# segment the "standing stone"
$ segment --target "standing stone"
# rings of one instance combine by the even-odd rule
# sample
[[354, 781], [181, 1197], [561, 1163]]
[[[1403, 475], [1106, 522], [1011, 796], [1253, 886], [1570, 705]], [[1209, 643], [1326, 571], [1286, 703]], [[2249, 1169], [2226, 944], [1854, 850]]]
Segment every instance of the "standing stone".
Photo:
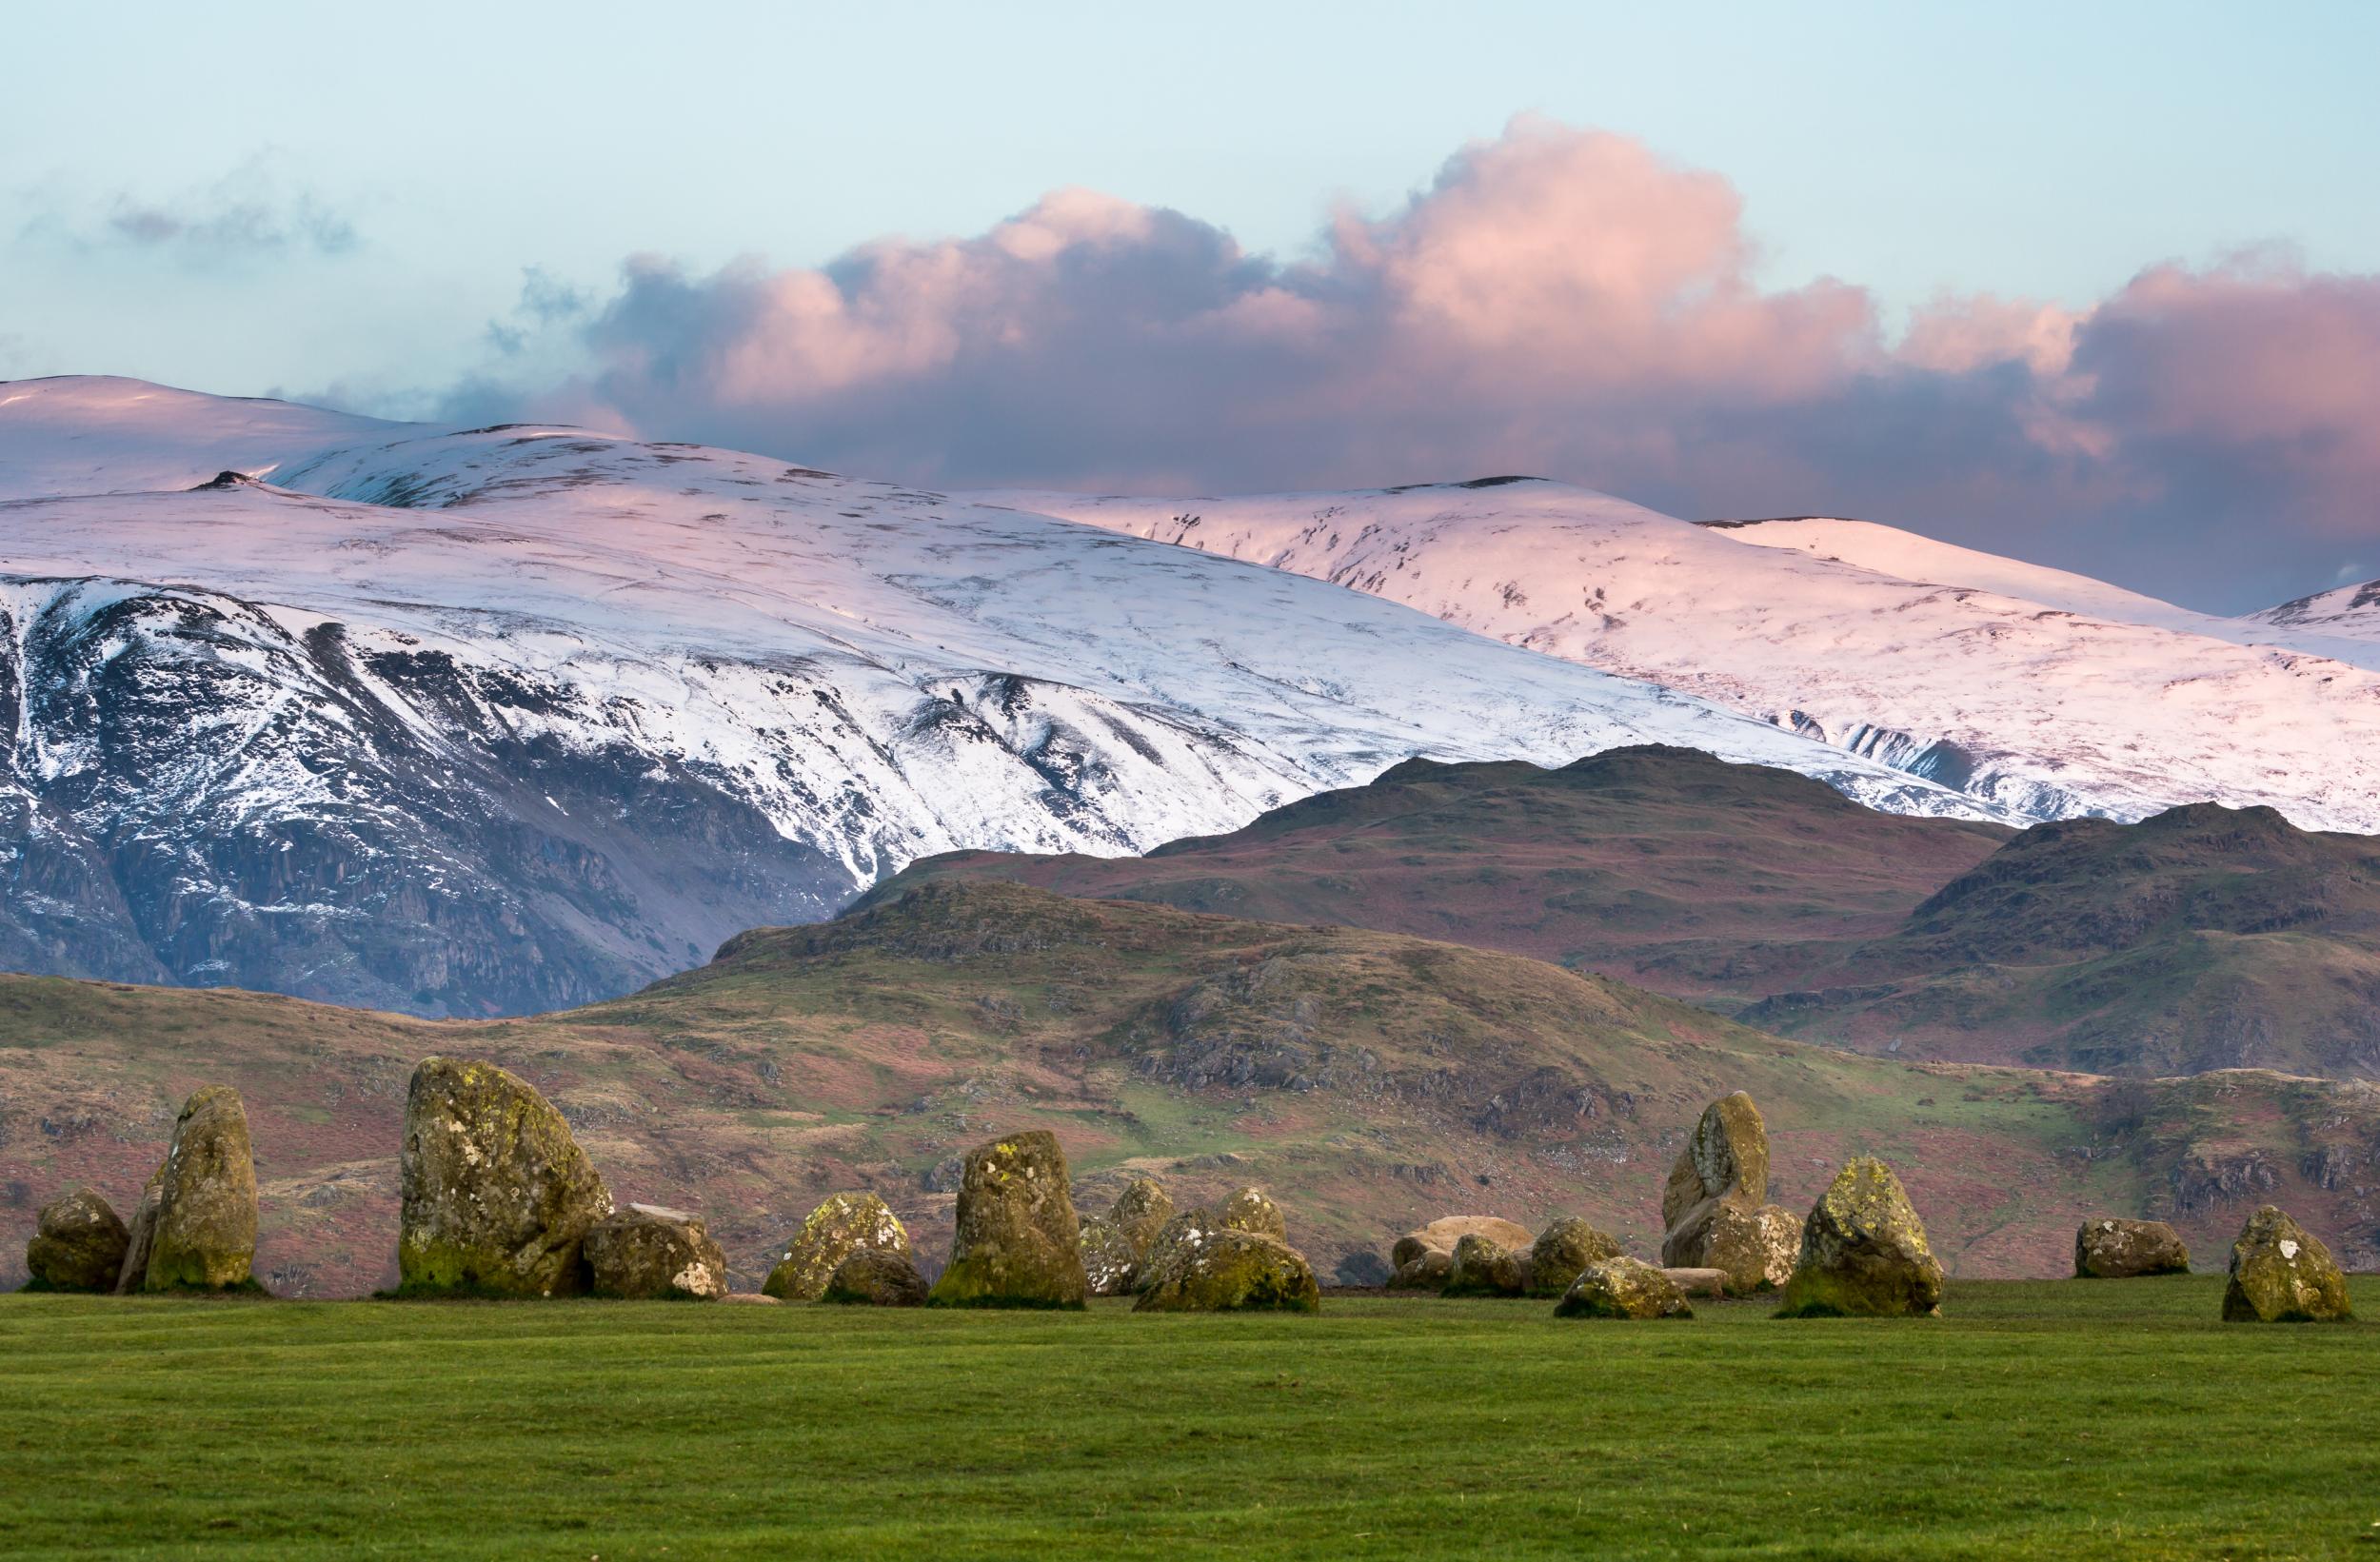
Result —
[[228, 1086], [208, 1086], [191, 1096], [179, 1116], [169, 1152], [158, 1177], [158, 1191], [142, 1286], [147, 1291], [253, 1289], [251, 1271], [257, 1233], [257, 1198], [249, 1132], [240, 1096]]
[[1750, 1095], [1738, 1091], [1708, 1105], [1692, 1137], [1675, 1163], [1663, 1194], [1664, 1227], [1675, 1230], [1695, 1206], [1710, 1198], [1731, 1196], [1756, 1207], [1766, 1201], [1769, 1160], [1764, 1123]]
[[1053, 1134], [1034, 1130], [996, 1139], [969, 1153], [957, 1202], [955, 1237], [951, 1259], [930, 1294], [933, 1306], [1081, 1308], [1088, 1292], [1065, 1158]]
[[708, 1235], [702, 1220], [688, 1213], [653, 1205], [633, 1203], [597, 1221], [586, 1233], [584, 1247], [594, 1295], [632, 1300], [689, 1299], [716, 1300], [727, 1293], [727, 1264], [723, 1249]]
[[1277, 1204], [1262, 1191], [1254, 1187], [1243, 1187], [1231, 1195], [1216, 1211], [1217, 1221], [1222, 1228], [1268, 1236], [1286, 1242], [1285, 1218]]
[[1087, 1281], [1092, 1295], [1115, 1295], [1132, 1293], [1158, 1237], [1175, 1213], [1172, 1200], [1160, 1185], [1148, 1177], [1135, 1177], [1119, 1196], [1108, 1212], [1083, 1220], [1081, 1234]]
[[2221, 1312], [2225, 1321], [2300, 1322], [2345, 1321], [2351, 1315], [2344, 1275], [2326, 1245], [2275, 1206], [2265, 1205], [2251, 1215], [2232, 1246], [2229, 1281]]
[[417, 1066], [409, 1087], [401, 1158], [400, 1292], [405, 1295], [472, 1294], [533, 1297], [582, 1294], [588, 1283], [583, 1245], [589, 1230], [613, 1210], [612, 1197], [559, 1112], [528, 1084], [490, 1062], [431, 1057]]
[[863, 1246], [854, 1250], [836, 1267], [819, 1299], [831, 1304], [909, 1307], [923, 1306], [929, 1299], [929, 1287], [918, 1272], [908, 1252]]
[[1692, 1319], [1695, 1315], [1681, 1289], [1662, 1270], [1631, 1257], [1616, 1256], [1586, 1266], [1566, 1290], [1556, 1309], [1557, 1317], [1603, 1317], [1640, 1320], [1670, 1318]]
[[1528, 1277], [1523, 1256], [1478, 1234], [1464, 1236], [1457, 1244], [1442, 1294], [1449, 1296], [1517, 1296], [1525, 1293]]
[[2189, 1251], [2177, 1232], [2166, 1222], [2113, 1218], [2087, 1220], [2077, 1231], [2074, 1247], [2075, 1276], [2090, 1278], [2116, 1278], [2189, 1273]]
[[907, 1256], [912, 1249], [905, 1229], [886, 1204], [874, 1194], [837, 1193], [821, 1202], [810, 1214], [763, 1284], [763, 1293], [785, 1300], [817, 1300], [823, 1295], [835, 1270], [855, 1251], [873, 1249]]
[[1764, 1123], [1751, 1097], [1739, 1091], [1709, 1105], [1673, 1167], [1664, 1189], [1662, 1262], [1669, 1267], [1715, 1267], [1727, 1273], [1731, 1291], [1747, 1295], [1779, 1286], [1791, 1275], [1802, 1224], [1790, 1212], [1766, 1202], [1769, 1160]]
[[1402, 1270], [1424, 1252], [1435, 1251], [1450, 1256], [1463, 1235], [1480, 1235], [1505, 1248], [1525, 1248], [1533, 1242], [1533, 1234], [1525, 1227], [1502, 1217], [1476, 1216], [1451, 1216], [1438, 1218], [1399, 1237], [1393, 1246], [1390, 1261], [1393, 1270]]
[[1622, 1256], [1616, 1240], [1581, 1218], [1566, 1217], [1554, 1221], [1537, 1238], [1531, 1250], [1528, 1291], [1534, 1296], [1560, 1297], [1587, 1265]]
[[1894, 1174], [1880, 1158], [1862, 1157], [1849, 1162], [1814, 1208], [1805, 1224], [1796, 1266], [1785, 1287], [1777, 1317], [1841, 1315], [1934, 1315], [1944, 1287], [1942, 1268], [1931, 1253], [1924, 1228]]
[[37, 1229], [27, 1249], [27, 1267], [34, 1288], [55, 1291], [109, 1293], [121, 1274], [129, 1240], [129, 1230], [106, 1199], [94, 1190], [84, 1186], [51, 1200], [39, 1211]]
[[136, 1294], [144, 1290], [163, 1190], [164, 1166], [162, 1162], [145, 1185], [128, 1231], [128, 1241], [122, 1268], [115, 1287], [115, 1294], [120, 1295]]
[[1160, 1259], [1150, 1286], [1136, 1304], [1135, 1312], [1191, 1311], [1281, 1311], [1312, 1313], [1319, 1309], [1319, 1287], [1306, 1258], [1279, 1237], [1233, 1227], [1217, 1227], [1197, 1241], [1177, 1244]]
[[1668, 1234], [1663, 1244], [1663, 1262], [1672, 1267], [1714, 1268], [1724, 1272], [1731, 1295], [1746, 1295], [1781, 1287], [1790, 1277], [1797, 1258], [1802, 1224], [1791, 1212], [1773, 1204], [1752, 1205], [1728, 1196], [1706, 1199], [1693, 1208], [1678, 1228]]

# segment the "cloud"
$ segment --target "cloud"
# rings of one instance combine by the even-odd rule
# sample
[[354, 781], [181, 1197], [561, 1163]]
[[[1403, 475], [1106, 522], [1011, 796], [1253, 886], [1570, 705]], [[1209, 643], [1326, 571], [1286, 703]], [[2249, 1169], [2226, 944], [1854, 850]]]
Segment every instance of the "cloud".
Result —
[[51, 240], [84, 251], [110, 250], [162, 256], [188, 266], [204, 267], [288, 255], [341, 256], [357, 249], [360, 240], [352, 220], [310, 189], [287, 189], [271, 153], [252, 158], [220, 179], [161, 198], [126, 189], [100, 200], [57, 204], [29, 222], [21, 237]]
[[[1938, 299], [1892, 334], [1865, 288], [1835, 280], [1768, 287], [1736, 190], [1719, 175], [1669, 163], [1634, 139], [1522, 116], [1499, 137], [1467, 146], [1394, 211], [1337, 210], [1305, 258], [1248, 254], [1223, 230], [1182, 213], [1066, 188], [975, 237], [866, 244], [820, 267], [774, 268], [747, 260], [704, 275], [654, 255], [632, 258], [608, 301], [507, 324], [493, 340], [509, 355], [539, 328], [565, 333], [574, 363], [542, 379], [481, 377], [456, 393], [474, 411], [576, 417], [662, 437], [707, 440], [919, 483], [1224, 490], [1378, 484], [1512, 471], [1570, 478], [1690, 515], [1852, 512], [2187, 593], [2195, 567], [2244, 592], [2265, 588], [2221, 562], [2226, 548], [2268, 574], [2335, 567], [2341, 535], [2370, 531], [2380, 444], [2380, 278], [2315, 274], [2284, 254], [2243, 254], [2202, 268], [2158, 265], [2089, 308], [1984, 296]], [[2203, 564], [2142, 555], [2191, 542]]]

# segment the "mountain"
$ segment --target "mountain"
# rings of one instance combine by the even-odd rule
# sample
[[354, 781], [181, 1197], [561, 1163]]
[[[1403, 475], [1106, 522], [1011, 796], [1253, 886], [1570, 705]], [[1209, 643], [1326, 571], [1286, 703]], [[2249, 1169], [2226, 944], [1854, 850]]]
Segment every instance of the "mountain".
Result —
[[1784, 1035], [1900, 1057], [2169, 1077], [2247, 1066], [2380, 1081], [2380, 838], [2297, 830], [2273, 810], [2194, 803], [2130, 824], [2083, 818], [2013, 832], [1980, 822], [1883, 816], [1797, 775], [1651, 746], [1610, 751], [1564, 767], [1408, 761], [1371, 783], [1285, 804], [1233, 834], [1175, 842], [1137, 859], [956, 853], [916, 862], [861, 903], [891, 899], [924, 881], [987, 880], [1275, 919], [1372, 927], [1517, 953], [1632, 981]]
[[1368, 778], [1409, 756], [1562, 761], [1617, 744], [1660, 741], [1798, 769], [1896, 810], [1990, 818], [1994, 806], [1695, 699], [1498, 643], [1413, 611], [1285, 573], [751, 455], [526, 425], [448, 431], [100, 378], [0, 383], [0, 959], [28, 972], [253, 988], [435, 1016], [528, 1012], [612, 996], [685, 966], [744, 926], [818, 919], [914, 857], [965, 847], [1121, 854], [1234, 826], [1284, 801]]
[[1026, 493], [978, 497], [1345, 584], [1533, 650], [1703, 698], [2040, 820], [2096, 813], [2128, 821], [2197, 801], [2275, 807], [2305, 828], [2380, 832], [2380, 673], [2353, 662], [2372, 658], [2333, 636], [2296, 637], [2270, 624], [2209, 619], [2100, 583], [1841, 520], [1692, 524], [1588, 490], [1527, 477], [1381, 490], [1220, 499], [1155, 499]]
[[2256, 1202], [2280, 1199], [2354, 1265], [2380, 1259], [2380, 1090], [2251, 1071], [2151, 1081], [1881, 1059], [1775, 1038], [1668, 998], [1517, 957], [1360, 930], [1290, 927], [993, 884], [937, 883], [820, 926], [758, 931], [731, 941], [712, 963], [629, 997], [568, 1013], [501, 1021], [423, 1021], [260, 995], [0, 978], [0, 1261], [13, 1262], [43, 1198], [85, 1180], [126, 1206], [155, 1161], [182, 1096], [203, 1082], [233, 1083], [247, 1098], [260, 1161], [260, 1274], [286, 1294], [352, 1295], [388, 1278], [396, 1228], [396, 1156], [407, 1073], [429, 1052], [494, 1058], [553, 1096], [619, 1196], [700, 1207], [750, 1287], [783, 1236], [825, 1191], [871, 1187], [890, 1199], [931, 1255], [946, 1248], [957, 1154], [996, 1133], [1048, 1126], [1066, 1143], [1087, 1207], [1132, 1171], [1154, 1172], [1187, 1199], [1253, 1181], [1270, 1188], [1322, 1272], [1364, 1275], [1397, 1232], [1436, 1214], [1487, 1210], [1529, 1222], [1580, 1213], [1652, 1252], [1666, 1169], [1706, 1101], [1736, 1087], [1755, 1095], [1771, 1126], [1775, 1196], [1806, 1207], [1850, 1154], [1881, 1153], [1900, 1170], [1946, 1263], [1966, 1275], [2061, 1273], [2079, 1219], [2106, 1212], [2172, 1217], [2209, 1263]]

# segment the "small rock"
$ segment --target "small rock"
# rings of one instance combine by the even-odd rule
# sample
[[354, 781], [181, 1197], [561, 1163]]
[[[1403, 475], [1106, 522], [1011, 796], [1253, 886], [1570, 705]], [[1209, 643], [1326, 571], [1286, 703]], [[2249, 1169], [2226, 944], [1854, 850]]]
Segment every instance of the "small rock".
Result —
[[1453, 1265], [1452, 1254], [1434, 1248], [1423, 1248], [1394, 1272], [1388, 1282], [1388, 1289], [1442, 1292]]
[[2309, 1234], [2279, 1208], [2266, 1204], [2251, 1215], [2232, 1247], [2222, 1317], [2227, 1321], [2302, 1322], [2344, 1321], [2352, 1316], [2344, 1276], [2326, 1245]]
[[1552, 1222], [1537, 1238], [1531, 1250], [1529, 1268], [1529, 1295], [1557, 1298], [1565, 1293], [1580, 1272], [1592, 1263], [1622, 1256], [1617, 1240], [1582, 1219], [1568, 1216]]
[[56, 1291], [107, 1293], [112, 1290], [122, 1271], [129, 1243], [129, 1230], [102, 1195], [85, 1186], [54, 1199], [40, 1210], [36, 1232], [27, 1247], [27, 1266], [34, 1287]]
[[2189, 1273], [2190, 1261], [2187, 1247], [2176, 1231], [2166, 1222], [2104, 1217], [2084, 1222], [2076, 1234], [2074, 1248], [2075, 1277], [2112, 1278]]
[[1723, 1297], [1730, 1294], [1726, 1272], [1713, 1268], [1684, 1267], [1667, 1267], [1662, 1271], [1688, 1296]]
[[759, 1293], [730, 1293], [718, 1299], [724, 1304], [782, 1306], [781, 1299]]
[[1943, 1270], [1930, 1251], [1924, 1228], [1894, 1174], [1882, 1160], [1865, 1157], [1849, 1161], [1813, 1210], [1804, 1227], [1797, 1263], [1783, 1292], [1777, 1317], [1841, 1315], [1934, 1315], [1943, 1289]]
[[631, 1204], [595, 1223], [585, 1235], [584, 1247], [594, 1295], [625, 1299], [716, 1299], [726, 1295], [726, 1259], [719, 1244], [708, 1236], [702, 1220], [687, 1213], [651, 1205]]
[[1319, 1287], [1305, 1257], [1279, 1237], [1233, 1227], [1219, 1227], [1164, 1251], [1158, 1260], [1152, 1283], [1136, 1304], [1135, 1311], [1269, 1311], [1316, 1312], [1319, 1305]]
[[764, 1293], [785, 1300], [808, 1301], [821, 1298], [835, 1270], [855, 1251], [871, 1249], [907, 1256], [911, 1249], [906, 1230], [883, 1199], [870, 1193], [837, 1193], [816, 1206], [794, 1237], [786, 1243], [763, 1286]]
[[1693, 1318], [1693, 1311], [1683, 1292], [1663, 1270], [1631, 1257], [1621, 1256], [1598, 1261], [1584, 1268], [1557, 1303], [1557, 1317], [1604, 1317], [1627, 1319]]
[[829, 1304], [917, 1307], [927, 1304], [931, 1288], [915, 1268], [909, 1253], [864, 1246], [850, 1253], [833, 1272], [820, 1299]]
[[993, 1140], [969, 1153], [957, 1204], [955, 1239], [950, 1260], [929, 1295], [933, 1306], [1081, 1308], [1088, 1291], [1065, 1157], [1053, 1134], [1035, 1130]]
[[1474, 1233], [1461, 1237], [1456, 1247], [1442, 1294], [1449, 1296], [1516, 1296], [1525, 1294], [1528, 1278], [1522, 1254]]

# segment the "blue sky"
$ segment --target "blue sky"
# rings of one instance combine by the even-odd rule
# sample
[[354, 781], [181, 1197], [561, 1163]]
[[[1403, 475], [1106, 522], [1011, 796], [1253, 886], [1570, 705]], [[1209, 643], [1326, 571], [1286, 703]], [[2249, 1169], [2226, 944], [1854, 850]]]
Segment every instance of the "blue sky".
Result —
[[[2380, 272], [2380, 203], [2370, 196], [2380, 9], [2369, 6], [1408, 5], [715, 7], [539, 6], [43, 8], [10, 17], [12, 80], [0, 100], [0, 375], [115, 371], [225, 392], [325, 395], [373, 410], [435, 410], [463, 384], [545, 363], [565, 378], [582, 346], [562, 304], [605, 307], [631, 256], [664, 257], [697, 279], [748, 256], [770, 267], [807, 268], [891, 234], [921, 241], [982, 234], [1061, 187], [1183, 212], [1252, 254], [1289, 264], [1316, 259], [1334, 208], [1393, 214], [1463, 147], [1498, 138], [1517, 112], [1630, 137], [1665, 161], [1722, 177], [1740, 198], [1749, 283], [1783, 294], [1831, 276], [1863, 288], [1888, 335], [1936, 298], [1985, 293], [2085, 310], [2157, 262], [2209, 267], [2246, 247], [2286, 246], [2310, 273]], [[492, 349], [489, 326], [544, 338], [524, 355]], [[525, 272], [534, 268], [549, 311], [520, 313]]]

